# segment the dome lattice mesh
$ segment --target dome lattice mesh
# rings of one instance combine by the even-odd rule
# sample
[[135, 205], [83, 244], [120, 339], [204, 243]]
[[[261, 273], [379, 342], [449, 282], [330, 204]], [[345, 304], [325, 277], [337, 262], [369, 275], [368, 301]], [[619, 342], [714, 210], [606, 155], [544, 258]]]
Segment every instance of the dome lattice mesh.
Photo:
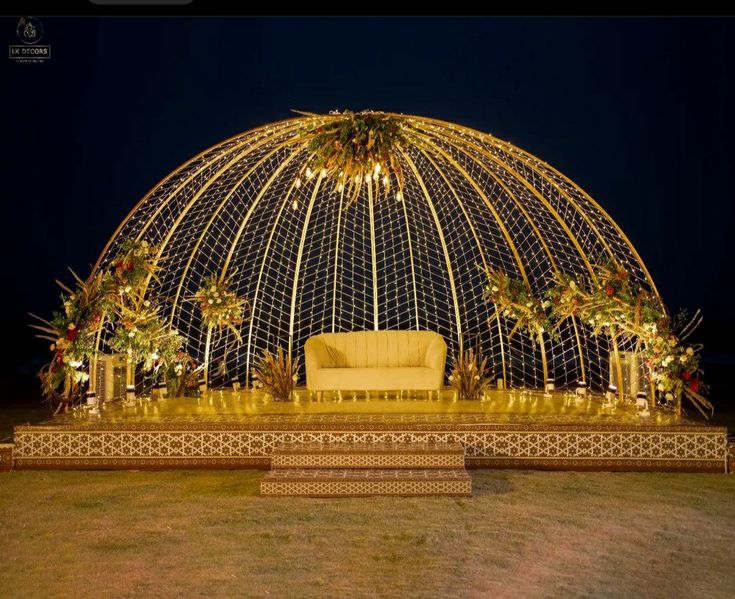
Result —
[[[144, 239], [160, 248], [161, 266], [158, 281], [151, 279], [148, 292], [162, 298], [171, 323], [187, 337], [189, 353], [201, 360], [206, 337], [196, 304], [190, 299], [206, 275], [215, 274], [230, 279], [233, 291], [252, 302], [253, 318], [241, 326], [242, 343], [229, 332], [214, 340], [210, 381], [224, 385], [235, 375], [244, 381], [262, 351], [280, 345], [299, 355], [308, 336], [322, 332], [382, 329], [426, 329], [438, 331], [446, 339], [451, 357], [462, 347], [481, 347], [496, 372], [511, 385], [541, 386], [542, 372], [539, 346], [521, 332], [508, 336], [513, 326], [481, 298], [485, 280], [481, 267], [490, 264], [527, 281], [534, 293], [546, 290], [556, 269], [589, 278], [594, 256], [611, 256], [629, 270], [633, 280], [648, 289], [656, 290], [637, 253], [610, 217], [579, 187], [540, 159], [490, 135], [432, 119], [394, 115], [411, 124], [410, 142], [399, 152], [403, 183], [402, 202], [371, 184], [363, 185], [357, 200], [349, 206], [332, 183], [317, 176], [296, 185], [310, 157], [301, 136], [307, 116], [261, 127], [226, 140], [192, 159], [155, 186], [128, 215], [103, 252], [97, 265], [106, 265], [124, 239]], [[560, 386], [584, 378], [597, 388], [607, 384], [608, 347], [604, 339], [591, 337], [584, 323], [569, 320], [546, 346], [550, 373]]]

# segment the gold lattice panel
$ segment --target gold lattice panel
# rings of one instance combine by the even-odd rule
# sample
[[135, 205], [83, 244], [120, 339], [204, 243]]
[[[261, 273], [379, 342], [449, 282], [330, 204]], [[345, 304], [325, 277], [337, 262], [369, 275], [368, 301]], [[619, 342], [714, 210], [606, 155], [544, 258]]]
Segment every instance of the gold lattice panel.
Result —
[[81, 468], [174, 467], [248, 467], [268, 465], [274, 448], [280, 444], [309, 443], [329, 444], [340, 443], [419, 443], [423, 444], [460, 443], [465, 447], [468, 466], [530, 468], [713, 471], [725, 472], [727, 462], [727, 441], [725, 428], [699, 426], [643, 427], [603, 426], [515, 426], [491, 425], [471, 427], [466, 425], [436, 425], [428, 428], [398, 427], [394, 424], [384, 431], [378, 424], [347, 430], [320, 429], [316, 422], [303, 429], [280, 430], [277, 426], [264, 430], [247, 430], [231, 427], [197, 429], [196, 424], [181, 428], [146, 426], [146, 430], [120, 429], [95, 430], [88, 427], [17, 427], [15, 435], [15, 468]]

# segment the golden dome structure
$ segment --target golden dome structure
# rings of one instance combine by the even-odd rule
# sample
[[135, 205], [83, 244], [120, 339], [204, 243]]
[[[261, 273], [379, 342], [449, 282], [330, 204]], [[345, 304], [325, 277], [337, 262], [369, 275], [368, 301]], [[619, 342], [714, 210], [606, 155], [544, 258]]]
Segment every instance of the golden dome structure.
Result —
[[[208, 335], [192, 297], [208, 275], [229, 281], [230, 288], [250, 303], [252, 316], [240, 325], [240, 339], [229, 330], [212, 346], [212, 385], [229, 383], [233, 376], [245, 381], [260, 353], [281, 346], [296, 356], [310, 336], [323, 332], [390, 329], [438, 331], [446, 340], [450, 357], [467, 348], [479, 348], [508, 386], [543, 386], [539, 345], [519, 331], [511, 336], [512, 323], [483, 299], [486, 266], [497, 268], [524, 281], [533, 292], [539, 294], [553, 284], [555, 273], [568, 272], [581, 279], [594, 277], [593, 264], [600, 256], [622, 265], [637, 285], [655, 293], [653, 281], [633, 246], [609, 215], [580, 187], [544, 161], [496, 137], [455, 124], [418, 116], [366, 112], [395, 126], [398, 136], [382, 166], [376, 158], [369, 172], [346, 172], [343, 163], [316, 160], [314, 139], [325, 129], [355, 114], [304, 115], [260, 127], [232, 137], [195, 156], [155, 185], [125, 218], [101, 254], [96, 267], [106, 266], [124, 240], [144, 240], [158, 249], [159, 271], [148, 283], [148, 292], [159, 298], [169, 322], [185, 336], [189, 353], [201, 359]], [[583, 379], [598, 389], [608, 384], [608, 348], [606, 339], [592, 336], [586, 323], [570, 318], [548, 342], [549, 372], [559, 387]]]

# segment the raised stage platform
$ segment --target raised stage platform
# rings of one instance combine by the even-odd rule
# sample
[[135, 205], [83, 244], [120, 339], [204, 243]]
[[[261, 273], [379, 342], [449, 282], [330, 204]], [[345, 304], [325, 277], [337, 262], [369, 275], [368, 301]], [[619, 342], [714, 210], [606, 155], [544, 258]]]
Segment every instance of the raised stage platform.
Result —
[[726, 428], [677, 418], [664, 412], [641, 418], [633, 405], [606, 409], [600, 396], [578, 399], [561, 391], [549, 397], [530, 391], [491, 391], [484, 401], [456, 401], [450, 391], [414, 397], [380, 393], [370, 397], [349, 393], [326, 395], [318, 399], [301, 389], [295, 402], [273, 402], [256, 392], [213, 391], [203, 397], [137, 401], [135, 405], [109, 404], [97, 416], [81, 410], [38, 425], [15, 427], [13, 461], [16, 469], [158, 469], [181, 468], [269, 468], [274, 447], [286, 444], [436, 444], [459, 443], [465, 448], [467, 468], [518, 468], [572, 470], [727, 472]]

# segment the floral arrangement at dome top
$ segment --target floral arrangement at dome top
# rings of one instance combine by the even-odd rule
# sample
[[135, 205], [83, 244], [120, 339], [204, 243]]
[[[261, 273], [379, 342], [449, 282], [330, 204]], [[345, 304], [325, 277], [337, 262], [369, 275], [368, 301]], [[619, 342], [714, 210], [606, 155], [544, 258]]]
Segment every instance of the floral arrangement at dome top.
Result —
[[61, 295], [62, 309], [54, 313], [50, 321], [33, 314], [30, 315], [42, 324], [29, 325], [41, 333], [35, 336], [45, 340], [51, 341], [50, 350], [53, 356], [50, 362], [39, 371], [43, 396], [55, 406], [55, 412], [72, 407], [81, 400], [83, 384], [89, 380], [89, 374], [83, 370], [84, 363], [91, 359], [95, 352], [97, 337], [103, 325], [104, 314], [110, 310], [112, 303], [111, 292], [111, 279], [107, 273], [98, 273], [84, 281], [72, 271], [76, 283], [73, 289], [57, 281], [64, 293]]
[[276, 401], [289, 401], [292, 397], [295, 386], [298, 379], [299, 359], [292, 360], [291, 356], [279, 346], [275, 354], [267, 350], [253, 369], [253, 387], [261, 389]]
[[[390, 192], [393, 176], [398, 186], [396, 198], [401, 201], [404, 178], [398, 156], [406, 141], [404, 128], [406, 124], [391, 114], [373, 111], [332, 113], [326, 116], [296, 111], [314, 119], [307, 121], [302, 137], [311, 156], [300, 175], [309, 180], [316, 176], [333, 180], [337, 191], [346, 195], [348, 206], [357, 199], [363, 182], [381, 185], [385, 196]], [[298, 188], [301, 183], [300, 177], [295, 183]]]
[[512, 277], [497, 269], [487, 268], [485, 272], [488, 281], [484, 292], [484, 300], [494, 304], [499, 313], [516, 322], [508, 335], [510, 339], [518, 329], [525, 330], [529, 336], [539, 344], [541, 352], [544, 384], [548, 378], [548, 366], [545, 348], [544, 335], [552, 333], [553, 329], [549, 314], [550, 302], [534, 296], [523, 281]]
[[453, 359], [451, 374], [448, 378], [451, 388], [456, 392], [458, 399], [477, 400], [481, 398], [483, 394], [487, 389], [490, 381], [486, 358], [482, 358], [479, 352], [470, 349], [462, 352]]

